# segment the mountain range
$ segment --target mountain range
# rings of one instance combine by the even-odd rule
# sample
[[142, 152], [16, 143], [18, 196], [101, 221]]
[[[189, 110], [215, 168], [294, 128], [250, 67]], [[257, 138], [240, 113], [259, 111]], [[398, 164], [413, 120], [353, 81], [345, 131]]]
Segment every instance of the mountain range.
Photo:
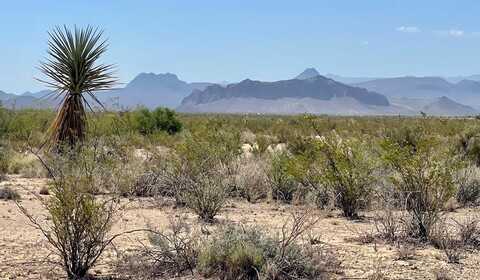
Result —
[[[269, 82], [247, 79], [237, 83], [186, 82], [179, 79], [177, 75], [170, 73], [161, 74], [141, 73], [123, 87], [113, 90], [98, 93], [98, 97], [107, 107], [117, 109], [126, 109], [142, 106], [153, 108], [160, 106], [169, 107], [184, 112], [249, 113], [282, 114], [299, 114], [304, 113], [346, 115], [417, 115], [422, 112], [432, 115], [475, 115], [480, 107], [480, 76], [460, 77], [446, 79], [437, 77], [358, 78], [349, 78], [328, 74], [323, 76], [314, 68], [309, 68], [291, 79]], [[45, 98], [52, 92], [45, 90], [36, 93], [27, 92], [21, 95], [10, 94], [0, 91], [0, 100], [4, 106], [11, 108], [48, 108], [58, 105], [58, 101]]]

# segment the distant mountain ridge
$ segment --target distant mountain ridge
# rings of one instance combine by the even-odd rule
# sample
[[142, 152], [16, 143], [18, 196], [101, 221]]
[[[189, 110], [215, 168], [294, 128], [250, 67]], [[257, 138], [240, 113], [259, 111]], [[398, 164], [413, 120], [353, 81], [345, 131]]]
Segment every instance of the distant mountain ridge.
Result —
[[308, 78], [298, 79], [298, 78], [273, 82], [267, 82], [255, 81], [248, 79], [236, 84], [232, 84], [225, 87], [214, 85], [207, 87], [204, 91], [196, 90], [182, 101], [182, 105], [188, 104], [191, 105], [207, 103], [222, 99], [241, 98], [246, 98], [267, 99], [272, 100], [284, 98], [310, 98], [322, 100], [329, 100], [333, 98], [349, 97], [354, 99], [361, 103], [368, 105], [385, 106], [389, 105], [388, 99], [384, 96], [378, 93], [369, 91], [365, 89], [346, 85], [319, 75]]

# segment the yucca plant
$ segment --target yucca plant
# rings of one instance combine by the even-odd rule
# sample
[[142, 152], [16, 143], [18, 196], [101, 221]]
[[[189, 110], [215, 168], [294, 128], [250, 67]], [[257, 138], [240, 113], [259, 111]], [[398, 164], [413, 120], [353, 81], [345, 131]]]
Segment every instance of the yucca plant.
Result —
[[103, 107], [102, 103], [95, 97], [95, 92], [111, 89], [117, 82], [117, 78], [113, 76], [114, 65], [97, 64], [98, 59], [106, 52], [108, 46], [106, 40], [102, 39], [103, 31], [93, 27], [79, 28], [75, 27], [73, 31], [65, 26], [63, 28], [57, 27], [48, 33], [50, 37], [49, 44], [48, 57], [46, 61], [41, 63], [39, 69], [46, 75], [47, 79], [38, 79], [55, 90], [50, 96], [56, 99], [61, 98], [60, 106], [56, 117], [50, 128], [50, 146], [68, 145], [73, 146], [84, 140], [86, 132], [86, 107], [93, 109], [89, 102], [94, 102]]

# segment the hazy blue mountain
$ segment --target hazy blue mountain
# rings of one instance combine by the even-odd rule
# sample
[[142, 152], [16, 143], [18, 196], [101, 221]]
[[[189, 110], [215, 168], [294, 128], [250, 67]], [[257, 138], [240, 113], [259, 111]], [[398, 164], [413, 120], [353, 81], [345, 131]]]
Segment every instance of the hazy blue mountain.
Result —
[[248, 79], [236, 84], [232, 84], [225, 87], [214, 85], [207, 87], [204, 91], [196, 90], [182, 101], [182, 104], [189, 103], [198, 104], [212, 102], [220, 99], [239, 98], [276, 99], [285, 98], [310, 98], [324, 100], [329, 100], [333, 98], [348, 97], [352, 98], [364, 104], [380, 106], [388, 106], [389, 103], [386, 97], [380, 94], [361, 88], [349, 86], [335, 81], [322, 76], [317, 76], [303, 80], [296, 79], [271, 82], [254, 81]]
[[296, 75], [295, 79], [303, 80], [313, 78], [321, 75], [319, 73], [315, 68], [307, 68], [301, 73], [297, 76]]
[[151, 108], [159, 107], [160, 106], [174, 108], [180, 105], [182, 99], [191, 93], [195, 89], [204, 89], [212, 83], [188, 83], [179, 79], [175, 74], [169, 73], [162, 74], [146, 73], [142, 73], [137, 76], [123, 88], [106, 92], [99, 93], [98, 95], [101, 100], [107, 103], [117, 103], [119, 106], [132, 108], [138, 106], [145, 106]]
[[[392, 77], [350, 77], [333, 74], [330, 73], [325, 75], [327, 77], [343, 83], [350, 84], [356, 84], [370, 81], [375, 80], [390, 78]], [[464, 80], [480, 81], [480, 75], [471, 75], [469, 76], [461, 76], [443, 77], [445, 80], [449, 82], [454, 84]]]
[[401, 77], [397, 78], [391, 78], [379, 79], [355, 84], [356, 86], [363, 87], [369, 90], [378, 92], [390, 97], [401, 98], [399, 97], [414, 98], [428, 98], [426, 99], [436, 98], [444, 96], [457, 102], [474, 106], [480, 105], [480, 82], [468, 80], [463, 80], [457, 83], [451, 83], [444, 79], [439, 77]]
[[456, 102], [452, 100], [447, 97], [443, 96], [443, 97], [438, 98], [433, 102], [425, 106], [422, 111], [430, 115], [442, 115], [449, 116], [453, 115], [456, 116], [469, 115], [473, 115], [478, 114], [478, 111], [471, 107]]
[[319, 75], [315, 69], [311, 68], [306, 70], [294, 79], [271, 82], [255, 81], [247, 79], [238, 83], [226, 86], [212, 85], [203, 90], [195, 90], [183, 100], [178, 110], [186, 112], [210, 112], [233, 113], [256, 113], [289, 114], [309, 113], [318, 114], [347, 114], [354, 115], [373, 114], [380, 111], [387, 114], [391, 113], [389, 101], [384, 95], [361, 88], [349, 86]]
[[397, 98], [389, 98], [392, 105], [403, 108], [405, 113], [409, 111], [416, 115], [417, 115], [421, 112], [427, 113], [427, 115], [446, 116], [469, 116], [478, 114], [478, 110], [474, 109], [473, 107], [464, 105], [454, 101], [445, 96], [441, 96], [443, 97], [424, 99], [426, 98], [409, 98], [405, 97]]
[[34, 97], [40, 99], [47, 99], [51, 97], [52, 97], [52, 91], [50, 90], [41, 90], [43, 91], [34, 92], [30, 92], [28, 91], [22, 94], [22, 96], [29, 96]]
[[448, 77], [444, 78], [451, 83], [457, 83], [463, 80], [469, 80], [476, 81], [480, 81], [480, 75], [471, 75], [469, 76], [462, 76]]
[[24, 95], [19, 95], [11, 94], [0, 91], [0, 101], [2, 102], [2, 106], [6, 108], [12, 109], [35, 108], [48, 108], [52, 106], [51, 102], [47, 100], [41, 100], [32, 96]]

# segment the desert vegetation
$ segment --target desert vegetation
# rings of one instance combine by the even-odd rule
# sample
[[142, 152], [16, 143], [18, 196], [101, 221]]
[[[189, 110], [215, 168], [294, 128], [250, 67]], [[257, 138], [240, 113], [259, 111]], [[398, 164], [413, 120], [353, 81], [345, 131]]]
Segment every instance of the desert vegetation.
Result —
[[[18, 219], [22, 217], [42, 235], [48, 249], [38, 267], [38, 271], [49, 271], [49, 267], [71, 279], [79, 279], [88, 275], [107, 275], [121, 279], [167, 279], [176, 277], [226, 279], [332, 279], [358, 276], [373, 279], [402, 279], [385, 275], [408, 273], [413, 278], [444, 277], [449, 269], [463, 276], [454, 279], [475, 279], [479, 269], [469, 264], [477, 262], [480, 238], [478, 166], [474, 150], [475, 141], [464, 140], [479, 123], [476, 119], [437, 118], [292, 116], [287, 117], [236, 115], [182, 115], [168, 110], [86, 113], [85, 137], [81, 142], [58, 151], [38, 150], [42, 139], [49, 139], [48, 125], [56, 117], [52, 112], [37, 110], [13, 111], [2, 109], [0, 170], [3, 178], [0, 189], [3, 207], [12, 207]], [[358, 245], [372, 252], [361, 257], [369, 268], [365, 271], [352, 270], [355, 256], [340, 249]], [[423, 252], [431, 252], [435, 255], [421, 271], [413, 271], [401, 266], [403, 261], [414, 265], [430, 258]], [[142, 220], [141, 216], [148, 209], [157, 213], [145, 222], [122, 227], [123, 220]], [[42, 180], [33, 190], [27, 183], [15, 184], [19, 180]], [[384, 268], [373, 265], [378, 257], [391, 264]], [[7, 236], [11, 226], [2, 221], [3, 236]], [[10, 275], [9, 266], [3, 266], [1, 276]], [[340, 241], [330, 242], [337, 229]], [[2, 258], [7, 264], [11, 256], [6, 255]], [[249, 207], [258, 213], [248, 212]]]

